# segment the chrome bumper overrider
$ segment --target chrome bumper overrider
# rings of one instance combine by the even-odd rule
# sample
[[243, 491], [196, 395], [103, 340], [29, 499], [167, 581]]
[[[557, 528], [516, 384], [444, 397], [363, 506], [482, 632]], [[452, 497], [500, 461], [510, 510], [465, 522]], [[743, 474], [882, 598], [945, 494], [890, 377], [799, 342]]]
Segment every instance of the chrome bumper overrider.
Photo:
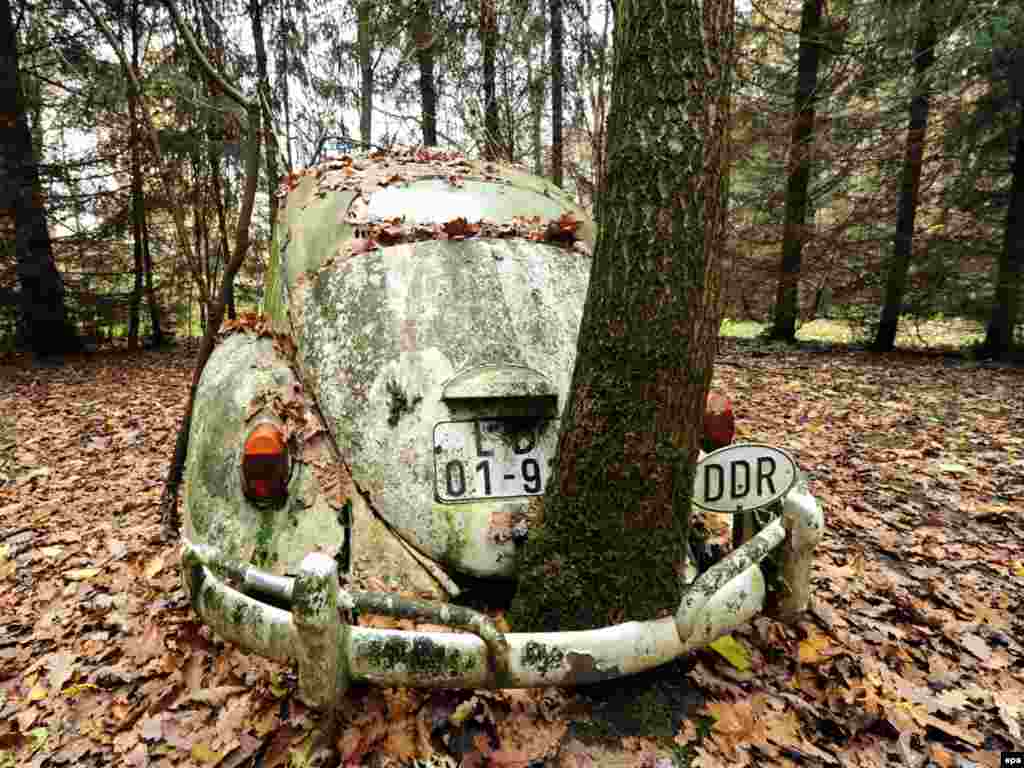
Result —
[[[815, 498], [799, 485], [785, 499], [782, 515], [686, 587], [675, 617], [625, 623], [592, 630], [548, 633], [501, 633], [487, 616], [459, 606], [406, 599], [382, 593], [350, 592], [340, 587], [336, 562], [325, 554], [307, 554], [296, 578], [275, 576], [224, 557], [213, 547], [184, 541], [182, 559], [184, 582], [196, 612], [218, 635], [249, 650], [274, 659], [294, 659], [298, 662], [300, 694], [311, 707], [330, 708], [352, 682], [370, 682], [385, 686], [472, 688], [509, 688], [584, 684], [633, 674], [664, 664], [737, 628], [765, 609], [765, 580], [759, 563], [779, 546], [782, 588], [776, 612], [785, 619], [806, 609], [813, 551], [823, 532], [823, 518]], [[462, 629], [468, 633], [415, 632], [361, 627], [352, 622], [352, 610], [415, 619]], [[291, 606], [289, 611], [253, 598], [226, 582], [233, 581], [242, 589]]]

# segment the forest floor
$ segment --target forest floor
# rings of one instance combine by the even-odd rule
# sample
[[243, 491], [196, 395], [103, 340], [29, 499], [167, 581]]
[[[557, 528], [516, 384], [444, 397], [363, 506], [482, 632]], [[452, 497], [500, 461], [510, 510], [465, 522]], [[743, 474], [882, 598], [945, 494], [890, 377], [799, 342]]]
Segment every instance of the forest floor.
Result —
[[[708, 649], [638, 678], [570, 691], [449, 692], [359, 687], [348, 691], [330, 765], [623, 767], [820, 765], [999, 766], [1000, 752], [1024, 747], [1024, 369], [983, 366], [948, 356], [899, 353], [883, 357], [848, 350], [764, 349], [751, 341], [725, 340], [714, 381], [735, 400], [741, 439], [779, 444], [798, 457], [826, 514], [827, 532], [815, 560], [813, 610], [794, 627], [761, 618], [733, 636], [731, 658]], [[188, 388], [194, 347], [165, 352], [103, 353], [44, 368], [12, 356], [0, 363], [0, 766], [307, 766], [325, 764], [317, 719], [295, 698], [295, 671], [228, 646], [197, 624], [179, 583], [177, 546], [160, 541], [157, 502]]]

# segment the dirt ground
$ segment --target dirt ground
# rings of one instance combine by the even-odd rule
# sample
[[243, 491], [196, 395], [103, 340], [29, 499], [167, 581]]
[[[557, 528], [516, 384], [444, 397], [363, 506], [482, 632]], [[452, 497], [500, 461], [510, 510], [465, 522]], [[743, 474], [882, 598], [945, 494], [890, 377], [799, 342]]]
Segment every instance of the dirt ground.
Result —
[[1024, 371], [934, 355], [871, 356], [863, 352], [765, 349], [750, 341], [726, 340], [716, 368], [715, 386], [734, 397], [741, 439], [778, 444], [796, 455], [826, 513], [827, 532], [815, 562], [813, 611], [793, 628], [762, 618], [734, 636], [730, 652], [706, 650], [640, 677], [578, 690], [459, 692], [353, 688], [342, 704], [336, 739], [326, 749], [323, 724], [296, 699], [294, 670], [241, 652], [196, 623], [179, 583], [177, 547], [160, 540], [157, 508], [166, 466], [187, 393], [194, 348], [134, 355], [113, 352], [72, 359], [60, 367], [40, 367], [18, 356], [0, 362], [0, 766], [144, 766], [625, 766], [818, 765], [999, 766], [1000, 751], [1024, 750]]

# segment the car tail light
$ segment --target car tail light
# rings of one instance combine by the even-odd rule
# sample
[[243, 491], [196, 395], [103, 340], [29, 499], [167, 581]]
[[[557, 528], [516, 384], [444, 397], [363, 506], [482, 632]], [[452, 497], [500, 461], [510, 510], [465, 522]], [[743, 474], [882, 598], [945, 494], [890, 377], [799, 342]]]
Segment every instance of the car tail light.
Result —
[[258, 424], [252, 429], [245, 441], [242, 460], [242, 474], [243, 490], [246, 496], [256, 502], [270, 503], [282, 501], [287, 495], [287, 488], [290, 477], [290, 462], [285, 437], [282, 430], [274, 422], [266, 421]]
[[726, 397], [712, 391], [707, 397], [704, 420], [703, 449], [708, 452], [727, 446], [731, 443], [735, 435], [735, 420], [731, 401]]

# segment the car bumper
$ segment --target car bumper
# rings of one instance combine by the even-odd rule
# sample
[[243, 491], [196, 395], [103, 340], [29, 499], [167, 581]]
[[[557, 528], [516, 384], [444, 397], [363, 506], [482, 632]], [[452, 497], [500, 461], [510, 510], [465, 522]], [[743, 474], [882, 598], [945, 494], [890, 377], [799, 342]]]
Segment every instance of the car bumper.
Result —
[[[647, 621], [634, 621], [592, 630], [548, 633], [501, 633], [486, 616], [459, 606], [405, 599], [383, 593], [349, 592], [339, 585], [337, 564], [332, 558], [315, 552], [304, 557], [297, 577], [279, 577], [227, 559], [212, 547], [184, 541], [182, 558], [184, 582], [196, 613], [219, 636], [267, 658], [297, 661], [301, 697], [311, 706], [330, 709], [351, 683], [366, 682], [387, 686], [467, 688], [515, 688], [584, 684], [630, 675], [664, 664], [737, 628], [766, 609], [767, 590], [760, 562], [778, 549], [782, 588], [775, 610], [784, 618], [794, 616], [807, 607], [813, 551], [823, 532], [823, 518], [815, 498], [799, 485], [785, 498], [782, 514], [686, 588], [675, 616]], [[358, 626], [352, 618], [355, 611], [426, 620], [466, 631], [445, 633], [390, 630]]]

